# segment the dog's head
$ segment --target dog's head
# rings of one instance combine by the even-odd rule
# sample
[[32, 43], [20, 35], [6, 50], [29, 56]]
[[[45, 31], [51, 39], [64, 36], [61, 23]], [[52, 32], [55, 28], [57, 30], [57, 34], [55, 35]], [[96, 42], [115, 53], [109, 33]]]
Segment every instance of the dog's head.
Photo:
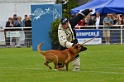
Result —
[[80, 44], [75, 44], [73, 47], [78, 50], [78, 52], [84, 51], [88, 49], [87, 48]]

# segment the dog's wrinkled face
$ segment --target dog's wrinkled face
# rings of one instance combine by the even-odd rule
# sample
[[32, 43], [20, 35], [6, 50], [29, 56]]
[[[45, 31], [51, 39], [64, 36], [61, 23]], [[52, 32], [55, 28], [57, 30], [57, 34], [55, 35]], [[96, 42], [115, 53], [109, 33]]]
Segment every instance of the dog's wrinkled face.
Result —
[[79, 52], [87, 50], [87, 48], [80, 44], [75, 44], [74, 47], [76, 50], [77, 48]]

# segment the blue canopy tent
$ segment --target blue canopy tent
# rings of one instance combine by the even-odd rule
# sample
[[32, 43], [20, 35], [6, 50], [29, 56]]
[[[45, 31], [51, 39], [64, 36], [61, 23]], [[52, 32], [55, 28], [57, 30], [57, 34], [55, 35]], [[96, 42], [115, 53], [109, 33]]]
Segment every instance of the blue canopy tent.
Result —
[[71, 10], [71, 14], [74, 14], [81, 11], [85, 9], [90, 9], [90, 8], [95, 10], [95, 12], [99, 12], [103, 14], [112, 13], [119, 13], [124, 14], [124, 3], [123, 5], [122, 0], [92, 0], [92, 1], [85, 4], [72, 9]]

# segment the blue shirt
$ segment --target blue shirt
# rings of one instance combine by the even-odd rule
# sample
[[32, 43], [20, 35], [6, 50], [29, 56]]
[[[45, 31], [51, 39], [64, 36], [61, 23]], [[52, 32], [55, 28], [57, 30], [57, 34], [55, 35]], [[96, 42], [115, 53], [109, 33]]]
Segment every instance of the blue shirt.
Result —
[[14, 27], [24, 27], [24, 25], [22, 21], [20, 23], [17, 21], [14, 22]]
[[[110, 18], [106, 17], [103, 19], [103, 23], [109, 23], [113, 24], [113, 20]], [[106, 25], [105, 24], [104, 29], [110, 29], [110, 26]]]

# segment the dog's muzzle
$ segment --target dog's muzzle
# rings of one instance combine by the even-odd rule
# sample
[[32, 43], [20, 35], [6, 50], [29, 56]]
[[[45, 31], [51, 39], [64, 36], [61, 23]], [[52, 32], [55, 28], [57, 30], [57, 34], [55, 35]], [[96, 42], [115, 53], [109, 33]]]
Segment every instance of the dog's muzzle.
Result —
[[81, 51], [83, 51], [87, 50], [87, 48], [82, 46]]

